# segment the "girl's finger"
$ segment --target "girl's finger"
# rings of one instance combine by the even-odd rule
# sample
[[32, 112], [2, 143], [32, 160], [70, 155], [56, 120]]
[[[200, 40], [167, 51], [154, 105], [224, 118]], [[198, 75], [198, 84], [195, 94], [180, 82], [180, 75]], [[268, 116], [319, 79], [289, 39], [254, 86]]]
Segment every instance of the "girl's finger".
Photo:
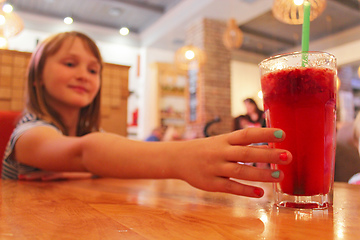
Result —
[[93, 176], [93, 174], [88, 172], [63, 172], [62, 175], [63, 178], [70, 179], [83, 179], [92, 178]]
[[18, 175], [18, 179], [23, 180], [31, 181], [40, 180], [45, 177], [51, 174], [52, 173], [44, 171], [40, 171], [38, 172], [34, 172], [26, 174], [20, 174]]
[[92, 174], [88, 172], [59, 172], [48, 175], [42, 177], [43, 182], [44, 181], [63, 180], [73, 180], [88, 179], [93, 177], [93, 174]]
[[219, 170], [219, 172], [220, 176], [237, 179], [243, 180], [263, 182], [278, 182], [282, 180], [283, 180], [284, 176], [282, 172], [278, 170], [264, 169], [254, 167], [243, 164], [229, 162], [225, 164]]
[[253, 143], [274, 142], [279, 142], [284, 140], [285, 136], [285, 132], [280, 129], [270, 128], [246, 128], [246, 129], [235, 131], [229, 134], [228, 139], [228, 143], [232, 145], [248, 145]]
[[229, 193], [238, 195], [250, 197], [259, 198], [263, 196], [264, 192], [262, 188], [246, 185], [227, 178], [217, 177], [213, 183], [213, 191]]
[[244, 162], [248, 163], [253, 162], [265, 163], [286, 164], [290, 163], [292, 159], [292, 155], [289, 151], [280, 149], [264, 148], [255, 147], [247, 146], [232, 146], [227, 150], [226, 155], [226, 160], [233, 162]]
[[67, 179], [87, 179], [92, 177], [93, 176], [91, 173], [85, 172], [54, 172], [38, 171], [40, 172], [35, 172], [27, 174], [21, 174], [17, 177], [21, 180], [36, 181], [34, 180], [49, 181]]

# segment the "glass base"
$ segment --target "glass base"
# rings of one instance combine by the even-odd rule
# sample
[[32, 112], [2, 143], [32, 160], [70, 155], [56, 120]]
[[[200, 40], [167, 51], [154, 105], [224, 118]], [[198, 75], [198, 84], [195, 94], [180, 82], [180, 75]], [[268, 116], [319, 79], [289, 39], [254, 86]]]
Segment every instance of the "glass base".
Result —
[[321, 210], [322, 209], [326, 209], [330, 208], [333, 204], [333, 195], [331, 190], [328, 194], [322, 194], [310, 196], [300, 196], [290, 195], [280, 192], [275, 192], [275, 205], [278, 207], [282, 207], [300, 209], [317, 209]]

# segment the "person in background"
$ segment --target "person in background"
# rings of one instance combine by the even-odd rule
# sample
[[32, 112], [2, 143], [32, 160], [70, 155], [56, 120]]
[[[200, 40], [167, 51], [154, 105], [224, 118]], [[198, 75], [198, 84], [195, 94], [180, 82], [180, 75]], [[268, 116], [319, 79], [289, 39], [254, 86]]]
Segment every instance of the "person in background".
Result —
[[234, 121], [234, 130], [245, 129], [243, 128], [252, 127], [266, 127], [264, 112], [258, 108], [258, 107], [255, 101], [251, 98], [246, 98], [243, 102], [246, 108], [246, 115], [241, 115], [235, 118]]
[[281, 129], [267, 128], [250, 128], [216, 136], [185, 141], [148, 142], [131, 140], [116, 134], [99, 131], [101, 82], [103, 64], [100, 52], [94, 41], [80, 32], [64, 32], [50, 37], [39, 44], [33, 53], [28, 66], [26, 108], [10, 139], [3, 161], [2, 179], [27, 180], [49, 180], [97, 177], [164, 179], [180, 179], [199, 189], [216, 192], [222, 192], [251, 197], [261, 197], [264, 193], [263, 189], [248, 183], [241, 183], [232, 179], [262, 182], [281, 182], [285, 176], [281, 170], [261, 169], [240, 164], [237, 162], [259, 162], [279, 164], [288, 164], [292, 159], [291, 152], [281, 149], [250, 147], [249, 144], [261, 142], [279, 142], [284, 140], [286, 134]]
[[258, 107], [255, 101], [252, 98], [248, 98], [244, 100], [244, 102], [247, 112], [247, 114], [245, 115], [249, 123], [247, 127], [266, 127], [265, 120], [264, 112], [258, 108]]
[[239, 115], [238, 117], [234, 118], [234, 126], [233, 128], [234, 132], [236, 130], [244, 129], [248, 127], [247, 126], [249, 125], [249, 122], [246, 116], [244, 115]]
[[151, 133], [151, 134], [144, 140], [149, 142], [153, 141], [157, 142], [158, 141], [162, 141], [166, 130], [166, 127], [163, 127], [162, 126], [155, 128]]
[[[353, 123], [353, 129], [354, 143], [356, 146], [358, 150], [358, 153], [360, 153], [360, 111], [356, 116], [355, 120]], [[359, 184], [360, 186], [360, 173], [357, 173], [349, 179], [348, 183], [353, 184]]]

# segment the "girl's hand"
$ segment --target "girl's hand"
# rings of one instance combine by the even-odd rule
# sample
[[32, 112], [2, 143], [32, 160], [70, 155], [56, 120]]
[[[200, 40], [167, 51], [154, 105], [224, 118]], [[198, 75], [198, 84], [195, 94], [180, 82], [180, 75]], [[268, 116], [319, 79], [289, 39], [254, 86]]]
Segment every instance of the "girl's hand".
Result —
[[233, 180], [235, 179], [262, 182], [280, 182], [284, 177], [282, 172], [278, 170], [263, 169], [238, 163], [263, 163], [288, 164], [293, 159], [290, 151], [265, 147], [248, 146], [249, 144], [267, 142], [280, 142], [284, 140], [285, 134], [282, 130], [270, 128], [247, 128], [247, 129], [236, 131], [231, 133], [203, 139], [188, 141], [189, 144], [181, 151], [188, 152], [183, 159], [179, 159], [181, 165], [175, 164], [181, 179], [186, 181], [193, 186], [208, 191], [223, 192], [252, 197], [259, 197], [263, 196], [264, 192], [262, 188], [246, 185]]
[[18, 175], [19, 180], [34, 181], [44, 181], [65, 180], [69, 180], [74, 179], [72, 180], [81, 179], [85, 179], [92, 178], [94, 175], [90, 173], [86, 172], [59, 172], [39, 171], [35, 171], [37, 172], [33, 172], [26, 174], [22, 174]]

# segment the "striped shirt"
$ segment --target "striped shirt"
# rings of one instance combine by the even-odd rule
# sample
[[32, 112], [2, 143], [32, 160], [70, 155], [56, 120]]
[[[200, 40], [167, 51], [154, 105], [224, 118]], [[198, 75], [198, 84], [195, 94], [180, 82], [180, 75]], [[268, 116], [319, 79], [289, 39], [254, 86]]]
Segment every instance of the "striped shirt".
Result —
[[15, 158], [13, 153], [16, 142], [21, 135], [28, 130], [35, 127], [43, 126], [47, 126], [55, 129], [60, 132], [62, 131], [52, 124], [40, 119], [34, 114], [26, 113], [18, 123], [11, 136], [6, 148], [3, 161], [2, 172], [2, 179], [18, 179], [18, 174], [25, 174], [36, 171], [39, 171], [40, 169], [17, 162]]

